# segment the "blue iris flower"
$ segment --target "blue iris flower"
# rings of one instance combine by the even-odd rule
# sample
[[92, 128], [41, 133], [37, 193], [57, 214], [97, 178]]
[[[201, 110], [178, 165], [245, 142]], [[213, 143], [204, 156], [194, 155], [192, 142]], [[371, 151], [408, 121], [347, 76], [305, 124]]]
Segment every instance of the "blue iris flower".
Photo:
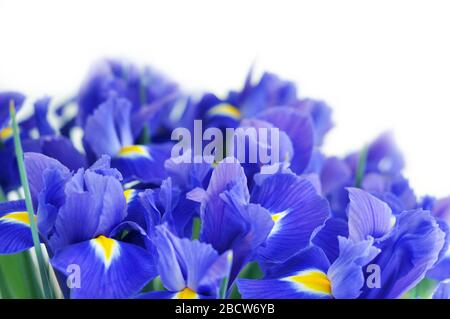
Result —
[[450, 299], [450, 281], [448, 280], [441, 282], [436, 289], [433, 294], [433, 299]]
[[110, 59], [106, 59], [99, 62], [94, 66], [85, 82], [81, 88], [77, 98], [79, 107], [77, 115], [77, 121], [79, 126], [84, 127], [89, 116], [93, 114], [96, 109], [109, 98], [112, 93], [129, 100], [132, 106], [132, 113], [133, 117], [132, 122], [136, 121], [142, 121], [142, 116], [146, 115], [151, 124], [150, 129], [155, 131], [161, 127], [157, 124], [163, 122], [168, 115], [180, 93], [177, 84], [158, 72], [152, 69], [147, 67], [141, 70], [136, 66], [130, 63], [122, 61]]
[[437, 200], [433, 200], [430, 204], [433, 215], [440, 219], [445, 221], [446, 223], [450, 225], [450, 197], [446, 197]]
[[[438, 261], [432, 269], [427, 273], [427, 277], [439, 281], [444, 281], [450, 278], [450, 245], [449, 240], [450, 232], [447, 230], [447, 235], [446, 242], [444, 248], [441, 253]], [[421, 204], [430, 208], [432, 213], [440, 224], [441, 228], [446, 229], [450, 228], [450, 198], [446, 197], [438, 200], [428, 198], [428, 203], [423, 203]]]
[[166, 225], [161, 225], [156, 228], [156, 233], [153, 239], [154, 243], [157, 248], [157, 256], [158, 260], [157, 267], [162, 283], [167, 290], [151, 292], [140, 296], [140, 298], [163, 299], [203, 299], [218, 298], [222, 281], [229, 275], [233, 255], [230, 250], [220, 254], [209, 244], [185, 238], [180, 238], [174, 235], [167, 229]]
[[282, 262], [309, 245], [309, 240], [315, 229], [323, 224], [330, 214], [326, 200], [319, 196], [311, 183], [305, 179], [285, 170], [272, 175], [266, 174], [255, 176], [257, 181], [251, 194], [248, 189], [246, 176], [242, 167], [235, 158], [226, 158], [214, 169], [210, 182], [206, 190], [198, 188], [188, 193], [188, 198], [201, 202], [200, 214], [202, 222], [200, 240], [209, 243], [220, 253], [229, 250], [233, 250], [233, 264], [230, 277], [230, 285], [241, 270], [249, 261], [258, 260], [264, 266]]
[[[25, 153], [25, 160], [32, 198], [38, 213], [36, 217], [42, 242], [46, 245], [53, 267], [64, 276], [68, 276], [75, 265], [79, 271], [79, 286], [72, 287], [69, 295], [73, 298], [126, 298], [137, 294], [147, 282], [157, 275], [153, 256], [150, 252], [146, 232], [139, 224], [127, 219], [128, 212], [125, 193], [120, 182], [121, 176], [119, 172], [109, 167], [109, 158], [103, 157], [88, 169], [80, 169], [74, 174], [69, 169], [56, 160], [37, 153]], [[24, 200], [0, 204], [0, 253], [4, 254], [20, 252], [33, 246]], [[144, 238], [141, 246], [129, 240], [131, 233]]]
[[[390, 133], [384, 133], [372, 142], [367, 148], [367, 154], [363, 164], [363, 168], [361, 182], [358, 186], [374, 195], [389, 204], [396, 215], [405, 210], [410, 210], [418, 207], [418, 200], [407, 179], [403, 176], [402, 171], [404, 164], [404, 160], [401, 153], [398, 149], [392, 136]], [[322, 188], [322, 193], [329, 200], [334, 216], [346, 219], [345, 211], [348, 203], [348, 197], [345, 188], [354, 186], [357, 178], [359, 166], [361, 165], [361, 152], [351, 154], [342, 159], [335, 157], [326, 157], [320, 151], [316, 151], [312, 157], [306, 172], [311, 172], [319, 174]]]
[[[389, 134], [384, 134], [368, 145], [366, 152], [356, 152], [342, 158], [326, 156], [320, 149], [326, 135], [333, 125], [331, 110], [324, 102], [300, 98], [295, 84], [266, 72], [255, 82], [251, 69], [241, 90], [229, 92], [224, 99], [207, 92], [198, 100], [181, 92], [176, 84], [153, 70], [113, 60], [104, 60], [97, 64], [76, 96], [69, 100], [78, 106], [78, 113], [56, 130], [48, 120], [51, 98], [45, 97], [35, 101], [32, 115], [19, 123], [25, 163], [40, 241], [45, 247], [64, 296], [75, 298], [169, 298], [181, 299], [229, 297], [236, 285], [243, 298], [400, 298], [426, 278], [436, 283], [433, 299], [449, 298], [450, 260], [450, 199], [418, 198], [403, 173], [404, 159]], [[173, 143], [168, 136], [175, 127], [192, 128], [195, 119], [203, 120], [203, 127], [240, 128], [234, 137], [235, 147], [239, 138], [246, 141], [245, 159], [249, 159], [251, 150], [266, 150], [267, 156], [277, 150], [278, 160], [267, 164], [260, 158], [251, 163], [239, 163], [241, 149], [227, 146], [225, 158], [197, 157], [190, 149], [176, 157], [171, 157]], [[0, 203], [0, 254], [12, 254], [31, 249], [33, 243], [25, 200]], [[7, 193], [20, 187], [9, 116], [9, 102], [13, 100], [17, 111], [24, 105], [25, 96], [15, 92], [0, 92], [0, 187]], [[83, 154], [72, 145], [70, 132], [77, 125], [82, 131]], [[262, 273], [261, 279], [244, 278], [250, 263], [257, 264]], [[279, 140], [263, 139], [259, 130], [279, 128]], [[161, 291], [149, 290], [153, 279], [163, 284]], [[247, 135], [247, 129], [256, 129], [256, 135]], [[62, 116], [68, 104], [57, 110]]]
[[[201, 119], [206, 123], [204, 127], [235, 128], [241, 125], [248, 126], [248, 123], [242, 123], [243, 120], [261, 120], [278, 128], [289, 137], [292, 143], [293, 151], [287, 154], [293, 171], [298, 174], [303, 173], [308, 166], [315, 146], [319, 146], [322, 142], [325, 135], [332, 127], [331, 110], [325, 103], [308, 99], [303, 100], [298, 98], [296, 86], [292, 82], [280, 80], [275, 74], [265, 73], [257, 84], [252, 84], [252, 72], [250, 72], [243, 89], [239, 92], [231, 92], [226, 99], [220, 99], [212, 93], [205, 94], [197, 103], [193, 102], [186, 107], [185, 114], [185, 125], [191, 129], [195, 119]], [[287, 157], [284, 153], [282, 158]]]
[[176, 185], [184, 192], [188, 192], [196, 188], [202, 188], [206, 189], [209, 183], [213, 169], [211, 164], [215, 159], [211, 156], [195, 156], [190, 148], [182, 155], [167, 159], [164, 165], [166, 171]]
[[255, 184], [252, 190], [250, 200], [253, 203], [260, 205], [269, 211], [272, 220], [274, 224], [265, 242], [258, 250], [258, 259], [264, 267], [277, 263], [283, 262], [309, 245], [311, 237], [317, 228], [323, 225], [325, 221], [331, 216], [328, 201], [318, 194], [317, 190], [314, 186], [308, 179], [296, 175], [288, 169], [279, 168], [281, 169], [273, 174], [268, 174], [263, 168], [262, 173], [255, 176]]
[[[277, 139], [272, 140], [271, 131], [275, 126], [267, 121], [254, 118], [252, 119], [243, 119], [239, 127], [235, 132], [233, 139], [233, 147], [229, 146], [228, 154], [238, 158], [250, 159], [254, 156], [255, 160], [250, 163], [243, 162], [242, 165], [251, 184], [254, 175], [258, 173], [264, 165], [280, 163], [291, 163], [295, 153], [293, 147], [290, 137], [284, 131], [280, 131]], [[266, 155], [271, 154], [270, 163], [267, 163], [267, 159], [262, 160], [261, 155], [262, 149]], [[242, 141], [246, 141], [246, 148], [242, 151]], [[264, 129], [266, 133], [261, 133], [260, 129]]]
[[295, 299], [299, 298], [318, 299], [341, 298], [356, 298], [360, 293], [361, 288], [364, 282], [363, 267], [371, 261], [380, 251], [372, 246], [373, 239], [356, 243], [348, 239], [339, 236], [339, 245], [340, 253], [337, 259], [331, 264], [322, 250], [315, 246], [310, 246], [288, 260], [267, 270], [264, 278], [259, 280], [245, 279], [239, 279], [237, 283], [240, 292], [243, 297], [252, 299], [265, 298]]
[[245, 117], [251, 117], [268, 108], [282, 106], [292, 107], [304, 114], [309, 114], [314, 125], [314, 141], [317, 146], [321, 145], [326, 134], [333, 126], [331, 117], [332, 113], [330, 108], [323, 102], [310, 99], [300, 99], [295, 83], [281, 79], [276, 75], [265, 71], [257, 83], [252, 83], [252, 70], [250, 70], [243, 88], [240, 92], [230, 92], [227, 101], [232, 105], [239, 106]]
[[230, 277], [230, 285], [247, 262], [251, 260], [256, 253], [256, 249], [265, 241], [273, 225], [269, 211], [259, 205], [249, 203], [250, 196], [247, 186], [247, 181], [242, 166], [233, 158], [226, 158], [214, 169], [207, 190], [197, 188], [187, 194], [188, 198], [201, 203], [200, 214], [202, 225], [200, 233], [200, 240], [210, 244], [221, 254], [229, 250], [233, 250], [233, 264]]
[[159, 144], [140, 145], [135, 143], [137, 136], [133, 135], [131, 116], [132, 104], [126, 99], [113, 94], [95, 110], [93, 114], [87, 118], [83, 140], [86, 151], [91, 161], [101, 157], [104, 153], [112, 158], [112, 166], [120, 170], [124, 178], [124, 182], [136, 181], [159, 184], [163, 179], [167, 177], [164, 170], [164, 161], [169, 158], [172, 145], [170, 142]]
[[311, 159], [314, 148], [322, 143], [325, 135], [332, 127], [331, 116], [331, 110], [325, 103], [308, 99], [303, 100], [298, 98], [296, 86], [291, 82], [279, 79], [276, 75], [266, 72], [256, 84], [252, 84], [252, 72], [250, 72], [243, 89], [239, 92], [231, 92], [227, 98], [221, 99], [210, 93], [205, 94], [198, 102], [189, 102], [184, 113], [183, 126], [192, 128], [194, 120], [203, 120], [205, 127], [234, 128], [240, 126], [254, 126], [244, 122], [245, 119], [250, 120], [255, 124], [255, 120], [267, 122], [266, 126], [270, 125], [279, 128], [281, 132], [289, 137], [293, 150], [287, 154], [283, 154], [282, 158], [289, 158], [292, 170], [298, 174], [305, 172]]
[[[244, 298], [398, 298], [425, 277], [427, 271], [435, 264], [445, 245], [446, 234], [430, 213], [422, 210], [406, 211], [395, 218], [387, 204], [360, 189], [349, 189], [350, 199], [348, 210], [348, 224], [344, 225], [341, 220], [330, 219], [315, 235], [319, 240], [312, 240], [313, 245], [283, 263], [267, 268], [265, 277], [261, 280], [238, 280], [238, 287]], [[368, 268], [375, 264], [380, 271], [379, 285], [370, 286], [367, 282], [369, 275]], [[340, 235], [347, 233], [348, 239]]]
[[[176, 235], [180, 237], [192, 237], [193, 219], [198, 216], [199, 207], [198, 203], [191, 201], [186, 198], [186, 193], [181, 190], [179, 186], [175, 185], [169, 176], [167, 179], [163, 180], [160, 186], [156, 188], [143, 190], [135, 189], [127, 189], [125, 192], [128, 205], [128, 214], [127, 219], [135, 222], [142, 226], [149, 234], [153, 232], [155, 226], [165, 223], [167, 228]], [[146, 214], [141, 213], [146, 210]]]
[[[56, 159], [71, 170], [76, 170], [83, 167], [86, 167], [87, 163], [85, 155], [79, 152], [74, 146], [70, 139], [59, 134], [48, 121], [48, 115], [51, 98], [49, 97], [44, 97], [35, 101], [33, 114], [26, 120], [20, 123], [20, 127], [25, 136], [22, 140], [24, 151], [40, 153]], [[35, 129], [40, 137], [34, 138], [32, 134]]]
[[[34, 112], [30, 117], [19, 123], [23, 148], [27, 152], [38, 152], [56, 159], [71, 169], [75, 170], [86, 165], [85, 157], [76, 149], [68, 138], [58, 135], [54, 128], [48, 122], [47, 115], [50, 102], [50, 98], [44, 97], [35, 101], [34, 106]], [[14, 92], [0, 93], [0, 108], [1, 112], [0, 125], [0, 164], [4, 168], [0, 173], [0, 185], [5, 192], [17, 189], [20, 185], [19, 177], [14, 148], [12, 129], [9, 125], [9, 103], [13, 99], [16, 111], [20, 110], [25, 100], [25, 96]], [[33, 138], [34, 130], [38, 133], [38, 138]]]
[[9, 118], [10, 110], [9, 111], [10, 102], [13, 101], [14, 103], [14, 107], [18, 110], [21, 108], [25, 99], [25, 96], [18, 92], [0, 92], [0, 128], [3, 129], [8, 126], [9, 122]]
[[0, 92], [0, 165], [2, 168], [0, 171], [0, 186], [5, 193], [6, 193], [17, 188], [20, 184], [16, 160], [14, 155], [13, 134], [12, 127], [9, 126], [9, 111], [10, 101], [14, 101], [14, 105], [17, 111], [21, 108], [25, 98], [25, 96], [17, 92]]
[[447, 248], [446, 242], [448, 234], [448, 228], [441, 224], [427, 211], [420, 209], [404, 211], [398, 215], [394, 215], [390, 207], [384, 202], [362, 190], [356, 189], [349, 189], [350, 201], [348, 209], [348, 216], [349, 238], [356, 240], [361, 240], [370, 236], [375, 238], [375, 246], [381, 250], [380, 254], [374, 259], [373, 263], [379, 266], [381, 271], [381, 283], [380, 287], [369, 288], [365, 286], [360, 298], [398, 298], [425, 277], [427, 273], [439, 259]]

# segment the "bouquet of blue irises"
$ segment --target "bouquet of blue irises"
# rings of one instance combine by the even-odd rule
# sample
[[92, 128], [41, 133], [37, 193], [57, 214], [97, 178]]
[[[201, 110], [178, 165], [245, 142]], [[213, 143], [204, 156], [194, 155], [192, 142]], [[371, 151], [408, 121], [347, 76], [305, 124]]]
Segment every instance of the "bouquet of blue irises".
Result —
[[[230, 91], [223, 99], [209, 92], [198, 95], [185, 92], [176, 83], [150, 68], [141, 68], [123, 61], [105, 60], [96, 64], [76, 96], [56, 104], [48, 97], [32, 100], [17, 92], [0, 92], [0, 293], [3, 298], [182, 298], [448, 298], [450, 294], [450, 253], [449, 246], [450, 198], [417, 197], [402, 172], [404, 160], [390, 135], [385, 133], [371, 143], [344, 157], [328, 156], [321, 149], [325, 135], [333, 127], [331, 110], [324, 102], [300, 97], [294, 84], [267, 72], [257, 79], [250, 70], [241, 91]], [[28, 108], [34, 110], [19, 120], [15, 118]]]

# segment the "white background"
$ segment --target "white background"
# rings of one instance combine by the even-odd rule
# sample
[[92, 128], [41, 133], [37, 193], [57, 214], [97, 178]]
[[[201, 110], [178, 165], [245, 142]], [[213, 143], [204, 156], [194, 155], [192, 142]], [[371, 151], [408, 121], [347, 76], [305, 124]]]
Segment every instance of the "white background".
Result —
[[35, 96], [46, 93], [60, 98], [74, 93], [94, 60], [107, 56], [128, 58], [142, 64], [152, 64], [178, 81], [188, 90], [212, 90], [220, 94], [231, 88], [239, 88], [250, 65], [255, 62], [257, 71], [269, 70], [298, 83], [302, 95], [326, 100], [333, 108], [336, 126], [327, 139], [325, 147], [329, 154], [341, 154], [359, 148], [385, 130], [392, 130], [407, 159], [407, 174], [419, 194], [450, 195], [450, 154], [448, 138], [450, 133], [450, 2], [429, 0], [325, 1], [229, 1], [112, 1], [42, 1], [0, 0], [0, 89], [16, 89]]

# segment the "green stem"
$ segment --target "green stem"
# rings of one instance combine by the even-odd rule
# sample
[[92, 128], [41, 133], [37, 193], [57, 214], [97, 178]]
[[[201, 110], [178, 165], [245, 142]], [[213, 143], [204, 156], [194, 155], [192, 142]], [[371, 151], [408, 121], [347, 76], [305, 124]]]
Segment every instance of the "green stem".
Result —
[[222, 280], [220, 288], [220, 298], [223, 299], [228, 299], [228, 297], [232, 291], [233, 287], [229, 287], [229, 281], [231, 273], [231, 266], [233, 262], [233, 256], [231, 252], [230, 253], [229, 251], [227, 256], [230, 266], [229, 270], [225, 278]]
[[19, 130], [16, 119], [16, 115], [14, 101], [10, 100], [10, 113], [12, 124], [14, 138], [15, 152], [17, 160], [21, 182], [24, 191], [26, 206], [28, 213], [29, 221], [32, 234], [32, 237], [38, 264], [44, 291], [45, 298], [53, 298], [52, 290], [50, 285], [50, 281], [45, 259], [40, 245], [40, 241], [36, 223], [29, 185], [25, 168], [23, 151], [20, 139]]
[[[263, 273], [258, 263], [256, 262], [251, 262], [246, 265], [246, 267], [239, 273], [238, 278], [253, 279], [260, 279], [263, 277]], [[231, 299], [241, 299], [241, 296], [234, 281], [232, 288], [231, 286], [229, 290], [231, 291], [230, 296]]]
[[146, 124], [145, 124], [138, 138], [138, 144], [143, 145], [149, 144], [150, 142], [150, 132], [148, 123]]
[[4, 274], [2, 268], [0, 268], [0, 282], [1, 280], [0, 287], [0, 295], [1, 299], [13, 299], [14, 297], [13, 293], [11, 292], [9, 287], [8, 284], [7, 276]]
[[43, 298], [39, 276], [33, 262], [31, 251], [25, 251], [20, 253], [8, 255], [0, 255], [0, 272], [3, 276], [0, 280], [0, 291], [9, 290], [8, 298], [16, 298], [23, 299], [34, 298]]
[[227, 295], [229, 279], [229, 276], [228, 276], [224, 278], [221, 284], [220, 291], [220, 298], [223, 299], [227, 299]]
[[7, 199], [7, 197], [1, 186], [0, 187], [0, 202], [5, 202]]
[[142, 75], [140, 78], [139, 94], [141, 107], [147, 103], [147, 80]]
[[[39, 284], [37, 280], [36, 274], [33, 268], [33, 261], [28, 251], [27, 251], [16, 254], [8, 255], [0, 255], [0, 293], [3, 298], [42, 298], [42, 292]], [[0, 186], [0, 202], [6, 201], [7, 197]]]
[[192, 239], [194, 240], [199, 239], [201, 227], [201, 219], [197, 217], [195, 217], [193, 221], [192, 230]]
[[355, 187], [360, 188], [364, 177], [366, 168], [367, 160], [368, 147], [366, 145], [360, 152], [359, 156], [358, 165], [356, 171], [355, 183]]
[[437, 281], [426, 278], [425, 278], [414, 287], [402, 296], [403, 299], [429, 299], [431, 298], [433, 293], [436, 288], [438, 283]]
[[[36, 272], [33, 263], [32, 257], [30, 251], [25, 251], [20, 253], [9, 255], [0, 255], [0, 291], [3, 298], [42, 298], [42, 292]], [[6, 201], [7, 197], [0, 186], [0, 202]]]
[[165, 290], [164, 286], [163, 285], [160, 277], [159, 276], [157, 277], [152, 281], [152, 285], [153, 291], [160, 291]]

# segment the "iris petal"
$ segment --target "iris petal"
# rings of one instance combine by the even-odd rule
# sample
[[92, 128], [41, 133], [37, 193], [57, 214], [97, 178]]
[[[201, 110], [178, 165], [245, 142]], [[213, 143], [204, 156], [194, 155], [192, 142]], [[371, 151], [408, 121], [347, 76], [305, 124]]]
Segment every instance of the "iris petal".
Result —
[[326, 221], [324, 225], [316, 230], [311, 241], [314, 244], [319, 247], [324, 251], [328, 258], [331, 263], [335, 261], [339, 254], [339, 247], [338, 236], [348, 237], [348, 227], [347, 223], [343, 219], [332, 217]]
[[133, 139], [131, 134], [130, 119], [131, 104], [128, 100], [113, 96], [100, 105], [88, 119], [86, 123], [85, 134], [84, 138], [92, 151], [99, 157], [104, 154], [115, 156], [124, 145], [133, 145]]
[[221, 256], [214, 250], [212, 246], [195, 240], [181, 239], [170, 233], [165, 226], [159, 226], [157, 229], [158, 234], [155, 242], [159, 255], [158, 269], [160, 273], [162, 282], [169, 291], [183, 292], [181, 296], [193, 296], [199, 294], [216, 297], [218, 292], [219, 286], [222, 279], [229, 274], [231, 263], [229, 256], [229, 251]]
[[265, 178], [261, 184], [255, 187], [251, 197], [251, 201], [260, 204], [270, 212], [275, 223], [274, 227], [271, 232], [263, 247], [259, 248], [258, 253], [260, 258], [266, 262], [281, 262], [285, 260], [309, 245], [311, 236], [316, 228], [322, 225], [326, 219], [330, 216], [330, 212], [328, 204], [326, 200], [317, 194], [315, 189], [310, 182], [293, 174], [287, 173], [279, 173], [272, 176]]
[[164, 161], [170, 157], [171, 143], [163, 143], [165, 144], [141, 145], [132, 145], [121, 148], [117, 154], [117, 156], [112, 159], [112, 166], [118, 169], [124, 177], [124, 181], [127, 182], [137, 180], [146, 183], [154, 183], [159, 184], [167, 175], [164, 169]]
[[31, 195], [32, 197], [34, 206], [37, 207], [37, 198], [44, 186], [43, 173], [46, 169], [50, 168], [54, 168], [59, 170], [62, 172], [70, 173], [68, 169], [58, 161], [42, 154], [29, 152], [24, 154], [24, 159], [26, 168], [27, 176], [29, 182]]
[[373, 246], [373, 239], [357, 242], [355, 243], [350, 240], [343, 237], [339, 237], [339, 256], [330, 267], [327, 273], [332, 283], [332, 293], [335, 298], [353, 299], [358, 297], [365, 282], [363, 267], [365, 266], [377, 256], [380, 250]]
[[425, 274], [434, 264], [438, 260], [439, 254], [445, 242], [445, 235], [429, 212], [418, 209], [418, 210], [404, 212], [398, 216], [397, 222], [388, 237], [376, 245], [382, 252], [374, 259], [373, 263], [379, 265], [381, 272], [381, 288], [363, 289], [361, 296], [363, 298], [397, 298], [424, 278]]
[[270, 108], [258, 117], [271, 123], [287, 134], [292, 142], [294, 150], [294, 155], [291, 162], [291, 166], [294, 172], [298, 174], [302, 173], [306, 169], [311, 158], [314, 146], [314, 136], [313, 125], [310, 117], [291, 107], [277, 107], [273, 108]]
[[49, 157], [59, 161], [62, 164], [71, 170], [76, 170], [82, 167], [86, 167], [86, 160], [85, 156], [80, 153], [73, 145], [71, 141], [67, 138], [63, 136], [45, 136], [38, 139], [29, 139], [23, 142], [24, 152], [30, 152], [41, 153]]
[[241, 118], [241, 114], [240, 110], [236, 107], [230, 104], [226, 103], [221, 103], [217, 105], [208, 110], [207, 115], [211, 117], [216, 116], [220, 116], [229, 117], [236, 120], [240, 120]]
[[31, 232], [29, 225], [29, 218], [28, 213], [26, 210], [25, 202], [23, 200], [11, 202], [0, 203], [0, 254], [11, 254], [20, 252], [28, 249], [33, 246], [33, 242]]
[[25, 96], [20, 93], [16, 92], [1, 92], [0, 95], [0, 128], [4, 128], [2, 127], [8, 122], [9, 118], [9, 110], [10, 100], [14, 101], [14, 105], [16, 110], [16, 112], [20, 109], [25, 99]]
[[238, 279], [237, 284], [239, 291], [244, 299], [303, 299], [330, 298], [330, 296], [326, 294], [316, 294], [303, 290], [291, 282], [284, 280], [275, 280], [277, 279], [265, 280]]
[[440, 282], [438, 286], [433, 294], [432, 298], [435, 299], [450, 299], [450, 280], [445, 280], [447, 281]]
[[258, 280], [238, 279], [237, 284], [240, 292], [244, 298], [281, 298], [285, 299], [312, 298], [316, 299], [331, 298], [331, 291], [330, 280], [326, 274], [329, 266], [328, 260], [323, 252], [320, 248], [314, 246], [310, 246], [283, 263], [276, 264], [272, 264], [270, 268], [266, 268], [266, 275], [264, 279]]
[[362, 190], [354, 188], [348, 188], [350, 200], [348, 210], [349, 238], [356, 241], [366, 240], [368, 236], [370, 236], [376, 239], [382, 237], [388, 233], [391, 228], [392, 224], [391, 225], [392, 212], [389, 206], [384, 202]]
[[51, 262], [54, 267], [65, 275], [72, 275], [70, 266], [77, 265], [79, 270], [79, 287], [72, 287], [71, 292], [71, 298], [127, 298], [135, 296], [145, 285], [148, 282], [157, 275], [153, 259], [149, 253], [143, 249], [134, 245], [121, 242], [102, 236], [98, 238], [72, 245], [65, 248], [60, 251], [52, 258]]
[[[101, 175], [89, 170], [84, 173], [81, 171], [69, 182], [74, 184], [72, 186], [66, 185], [66, 196], [64, 205], [61, 207], [55, 221], [55, 232], [49, 240], [52, 247], [55, 252], [65, 246], [90, 239], [98, 236], [102, 234], [107, 234], [126, 217], [126, 205], [125, 198], [121, 184], [115, 177]], [[77, 176], [80, 180], [73, 179]]]

